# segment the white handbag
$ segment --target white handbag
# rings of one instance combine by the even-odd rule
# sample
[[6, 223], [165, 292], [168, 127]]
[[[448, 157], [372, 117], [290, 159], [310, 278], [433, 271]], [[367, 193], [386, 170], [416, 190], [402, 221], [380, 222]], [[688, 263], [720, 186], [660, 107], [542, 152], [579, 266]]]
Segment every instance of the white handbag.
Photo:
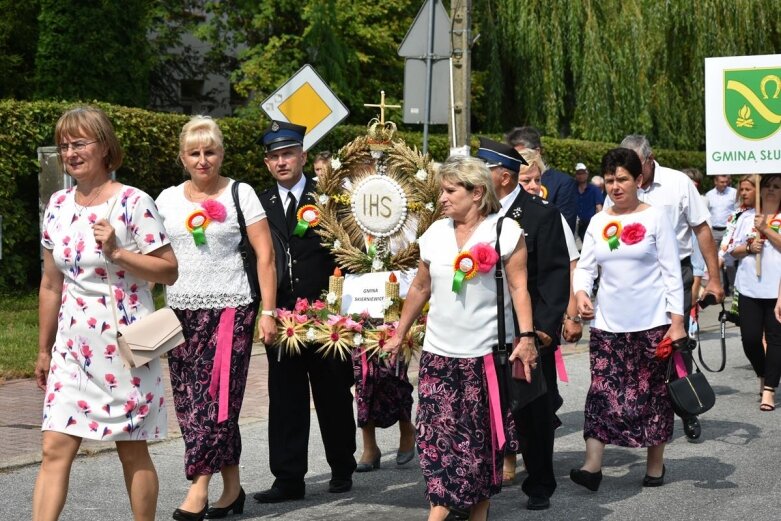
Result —
[[181, 324], [179, 320], [172, 309], [166, 307], [158, 310], [126, 326], [119, 328], [117, 336], [118, 348], [120, 358], [127, 367], [138, 367], [158, 358], [165, 353], [173, 349], [184, 342]]

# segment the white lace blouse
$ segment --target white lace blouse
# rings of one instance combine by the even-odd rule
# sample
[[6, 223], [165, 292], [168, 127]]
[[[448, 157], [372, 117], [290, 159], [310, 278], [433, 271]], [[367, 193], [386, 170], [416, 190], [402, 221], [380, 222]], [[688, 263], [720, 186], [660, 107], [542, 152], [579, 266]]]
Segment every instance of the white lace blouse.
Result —
[[[228, 185], [215, 200], [223, 204], [227, 215], [224, 222], [211, 221], [205, 229], [206, 244], [196, 245], [193, 236], [186, 226], [186, 221], [192, 212], [201, 208], [201, 204], [189, 201], [184, 194], [184, 184], [166, 189], [158, 197], [156, 202], [179, 265], [179, 276], [177, 281], [166, 289], [167, 302], [170, 307], [178, 309], [218, 309], [249, 304], [252, 300], [248, 281], [238, 247], [241, 238], [236, 211], [232, 196], [232, 186], [234, 181], [230, 180]], [[245, 182], [239, 185], [239, 200], [247, 227], [266, 217], [255, 191]]]

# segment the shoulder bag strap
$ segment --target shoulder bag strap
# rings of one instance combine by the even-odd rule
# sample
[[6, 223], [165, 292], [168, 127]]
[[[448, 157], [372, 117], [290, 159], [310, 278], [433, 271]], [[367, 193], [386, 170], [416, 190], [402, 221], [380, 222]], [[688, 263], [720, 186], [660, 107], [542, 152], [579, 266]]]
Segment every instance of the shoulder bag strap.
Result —
[[240, 232], [246, 244], [249, 244], [246, 230], [246, 226], [244, 218], [243, 213], [240, 206], [238, 193], [240, 181], [234, 181], [231, 188], [233, 201], [236, 208], [238, 222], [240, 228]]
[[506, 347], [506, 330], [504, 309], [505, 305], [504, 300], [503, 264], [500, 245], [500, 236], [504, 217], [500, 216], [496, 225], [496, 233], [495, 250], [498, 256], [497, 262], [495, 266], [495, 277], [497, 293], [497, 310], [498, 332], [498, 341], [496, 345], [496, 351], [499, 356], [499, 362], [503, 364], [507, 361], [508, 355]]
[[[108, 286], [108, 292], [110, 297], [112, 314], [114, 318], [116, 334], [119, 336], [119, 323], [116, 310], [117, 306], [114, 294], [114, 290], [111, 277], [111, 270], [109, 266], [109, 261], [101, 250], [101, 254], [103, 257], [104, 263], [106, 270], [106, 278]], [[116, 198], [118, 198], [120, 194], [116, 194], [106, 216], [106, 220], [111, 224], [111, 214], [116, 203]]]
[[724, 370], [726, 365], [726, 330], [727, 314], [723, 301], [721, 304], [721, 311], [719, 315], [721, 353], [721, 362], [719, 368], [715, 370], [711, 369], [704, 360], [702, 352], [702, 345], [700, 341], [700, 329], [699, 324], [696, 332], [698, 348], [698, 355], [700, 362], [705, 369], [710, 372], [720, 372]]

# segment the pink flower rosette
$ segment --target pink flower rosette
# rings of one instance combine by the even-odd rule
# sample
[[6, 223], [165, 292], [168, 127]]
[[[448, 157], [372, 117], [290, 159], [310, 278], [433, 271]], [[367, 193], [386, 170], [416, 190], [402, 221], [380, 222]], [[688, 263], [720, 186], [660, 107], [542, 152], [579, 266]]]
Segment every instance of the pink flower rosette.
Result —
[[477, 262], [479, 272], [486, 273], [490, 271], [496, 264], [499, 258], [494, 247], [487, 243], [482, 242], [475, 245], [470, 249], [470, 253]]
[[646, 228], [640, 223], [632, 223], [624, 226], [620, 236], [622, 242], [628, 245], [633, 245], [639, 243], [645, 238], [646, 232]]

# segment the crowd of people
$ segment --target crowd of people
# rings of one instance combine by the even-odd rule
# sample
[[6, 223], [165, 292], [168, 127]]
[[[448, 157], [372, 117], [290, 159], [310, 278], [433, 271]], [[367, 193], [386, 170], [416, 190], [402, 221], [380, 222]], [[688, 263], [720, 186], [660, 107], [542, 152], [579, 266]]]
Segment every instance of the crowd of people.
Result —
[[[579, 340], [588, 321], [591, 381], [584, 407], [585, 462], [570, 472], [571, 481], [592, 491], [599, 490], [606, 444], [648, 449], [644, 487], [660, 487], [665, 481], [664, 450], [673, 435], [674, 413], [665, 382], [665, 362], [654, 355], [665, 338], [678, 346], [687, 336], [689, 312], [701, 293], [723, 302], [725, 286], [734, 288], [745, 355], [758, 376], [760, 411], [773, 411], [781, 370], [781, 174], [764, 175], [758, 188], [747, 175], [731, 190], [730, 179], [720, 175], [704, 199], [684, 173], [659, 165], [645, 136], [630, 135], [601, 159], [600, 172], [605, 190], [590, 182], [587, 165], [578, 162], [574, 177], [546, 165], [539, 131], [531, 127], [515, 128], [500, 142], [482, 138], [475, 157], [452, 156], [437, 169], [442, 216], [418, 239], [420, 259], [393, 336], [384, 345], [389, 362], [322, 356], [309, 348], [292, 357], [277, 342], [277, 308], [293, 309], [299, 299], [319, 299], [337, 262], [313, 228], [298, 230], [296, 213], [313, 202], [317, 176], [331, 158], [326, 152], [315, 157], [315, 177], [305, 177], [304, 126], [273, 120], [262, 136], [265, 164], [276, 183], [262, 193], [221, 173], [225, 150], [219, 125], [209, 117], [193, 116], [179, 135], [179, 157], [187, 179], [154, 198], [110, 176], [122, 163], [122, 149], [106, 114], [86, 105], [66, 111], [57, 122], [54, 138], [62, 165], [78, 184], [51, 195], [42, 223], [43, 271], [40, 292], [40, 333], [36, 377], [44, 397], [42, 461], [33, 496], [33, 520], [56, 520], [64, 507], [72, 463], [83, 438], [115, 441], [135, 520], [155, 520], [159, 483], [146, 441], [166, 438], [167, 405], [162, 391], [170, 380], [175, 412], [184, 441], [184, 476], [191, 485], [172, 518], [187, 521], [242, 515], [247, 497], [240, 480], [242, 443], [239, 422], [255, 328], [266, 346], [269, 369], [269, 467], [275, 480], [252, 498], [263, 504], [304, 498], [312, 398], [331, 475], [327, 491], [341, 495], [352, 490], [354, 473], [381, 468], [375, 429], [399, 426], [398, 466], [419, 458], [431, 520], [488, 518], [491, 497], [514, 482], [519, 453], [527, 473], [521, 485], [528, 510], [546, 510], [557, 487], [553, 465], [555, 431], [561, 424], [556, 413], [563, 403], [556, 384], [560, 343]], [[166, 302], [181, 323], [184, 342], [168, 353], [169, 379], [163, 378], [159, 358], [133, 369], [123, 364], [117, 351], [117, 330], [154, 312], [152, 285], [165, 285]], [[494, 350], [497, 341], [511, 346], [509, 359], [526, 380], [543, 378], [546, 391], [516, 410], [502, 409]], [[419, 368], [416, 414], [406, 365], [393, 370], [402, 340], [428, 304], [428, 312]], [[702, 436], [697, 416], [682, 417], [685, 435], [692, 441]], [[216, 501], [209, 501], [209, 483], [217, 472], [224, 483]], [[499, 339], [497, 298], [504, 299], [505, 338]], [[356, 461], [356, 428], [362, 432], [362, 453]], [[457, 270], [470, 273], [459, 285], [452, 284]], [[707, 280], [692, 296], [695, 274]], [[494, 275], [500, 265], [506, 276], [498, 288]], [[254, 266], [245, 262], [247, 250], [254, 252]]]

